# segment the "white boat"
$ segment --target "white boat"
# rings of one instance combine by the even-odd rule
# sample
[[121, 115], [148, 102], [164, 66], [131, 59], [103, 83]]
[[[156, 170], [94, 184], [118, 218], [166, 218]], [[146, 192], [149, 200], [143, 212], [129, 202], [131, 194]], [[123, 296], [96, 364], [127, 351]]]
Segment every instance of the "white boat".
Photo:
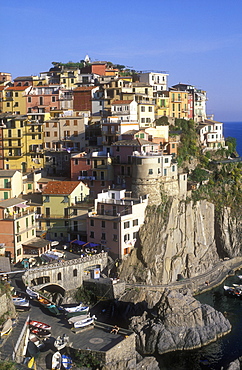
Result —
[[31, 298], [39, 298], [39, 294], [33, 290], [28, 287], [26, 288], [26, 292], [30, 297]]
[[60, 352], [59, 353], [58, 351], [54, 353], [52, 357], [52, 370], [59, 370], [61, 369], [62, 361], [61, 355]]
[[87, 313], [89, 314], [76, 316], [71, 317], [68, 321], [68, 323], [72, 325], [73, 324], [78, 321], [84, 320], [85, 319], [90, 318], [90, 313]]
[[236, 276], [240, 279], [242, 279], [242, 275], [238, 275]]
[[2, 327], [1, 332], [1, 336], [9, 334], [12, 329], [12, 321], [10, 318], [6, 320]]
[[13, 297], [13, 302], [17, 310], [18, 309], [26, 310], [30, 309], [30, 307], [29, 300], [25, 299], [26, 298]]
[[54, 343], [55, 349], [56, 347], [58, 351], [59, 351], [65, 347], [66, 347], [66, 346], [69, 341], [69, 336], [68, 336], [65, 334], [62, 335], [64, 336], [58, 336]]
[[74, 327], [77, 328], [88, 326], [94, 323], [94, 321], [96, 318], [96, 317], [94, 314], [92, 317], [82, 320], [78, 321], [74, 323]]
[[77, 312], [85, 311], [89, 311], [89, 307], [87, 306], [83, 306], [81, 303], [80, 305], [73, 307], [66, 307], [64, 308], [66, 312], [70, 313]]

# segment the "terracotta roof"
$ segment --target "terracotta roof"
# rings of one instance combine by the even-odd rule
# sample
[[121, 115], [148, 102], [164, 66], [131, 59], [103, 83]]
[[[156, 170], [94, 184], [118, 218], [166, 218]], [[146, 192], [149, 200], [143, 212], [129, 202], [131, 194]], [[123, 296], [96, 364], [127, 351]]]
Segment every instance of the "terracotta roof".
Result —
[[97, 86], [84, 86], [82, 87], [76, 87], [78, 88], [74, 89], [74, 93], [76, 91], [87, 91], [91, 90], [95, 88], [97, 88]]
[[55, 195], [62, 194], [71, 194], [74, 190], [80, 183], [79, 181], [50, 181], [45, 188], [42, 193], [43, 194], [57, 194]]
[[12, 86], [14, 87], [10, 87], [6, 88], [6, 90], [21, 91], [22, 91], [28, 88], [30, 86]]
[[132, 100], [117, 100], [113, 102], [112, 101], [112, 105], [121, 105], [125, 104], [126, 105], [131, 103], [132, 102], [134, 101]]

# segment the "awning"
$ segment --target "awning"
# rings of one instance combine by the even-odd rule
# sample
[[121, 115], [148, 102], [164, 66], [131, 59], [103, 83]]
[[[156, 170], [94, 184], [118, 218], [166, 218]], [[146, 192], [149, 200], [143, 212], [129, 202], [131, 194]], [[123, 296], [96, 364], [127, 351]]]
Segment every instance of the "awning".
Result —
[[88, 244], [85, 242], [77, 240], [74, 240], [69, 243], [76, 244], [77, 244], [81, 246], [81, 245]]
[[17, 204], [14, 206], [21, 208], [26, 208], [29, 206], [25, 204], [20, 203], [22, 204]]

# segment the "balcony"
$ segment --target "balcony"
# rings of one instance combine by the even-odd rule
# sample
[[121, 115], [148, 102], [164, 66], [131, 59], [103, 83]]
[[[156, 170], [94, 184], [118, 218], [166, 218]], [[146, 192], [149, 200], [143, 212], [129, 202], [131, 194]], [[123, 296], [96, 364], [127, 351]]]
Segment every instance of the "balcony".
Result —
[[4, 135], [3, 140], [18, 140], [23, 138], [22, 132], [21, 135], [15, 136], [5, 136]]
[[15, 159], [20, 158], [25, 154], [17, 153], [8, 153], [10, 154], [3, 156], [6, 158], [10, 158]]
[[11, 144], [13, 145], [4, 145], [3, 149], [11, 149], [9, 148], [14, 149], [21, 148], [25, 145], [23, 144], [18, 144], [20, 145], [16, 144]]

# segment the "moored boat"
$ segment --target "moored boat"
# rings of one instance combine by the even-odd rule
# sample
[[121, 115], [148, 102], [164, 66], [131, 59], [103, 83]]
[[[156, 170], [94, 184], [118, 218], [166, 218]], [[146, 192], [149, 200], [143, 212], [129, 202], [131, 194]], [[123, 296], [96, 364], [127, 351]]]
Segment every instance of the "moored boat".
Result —
[[66, 355], [62, 355], [62, 365], [64, 368], [65, 369], [71, 369], [72, 367], [72, 360], [70, 356]]
[[74, 328], [79, 328], [91, 325], [92, 324], [94, 324], [94, 321], [96, 318], [94, 314], [92, 317], [82, 320], [78, 321], [74, 323]]
[[78, 306], [72, 307], [65, 307], [64, 310], [69, 313], [76, 312], [80, 312], [84, 310], [89, 309], [89, 307], [87, 306], [83, 306], [83, 304], [79, 304]]
[[12, 297], [13, 302], [16, 309], [18, 310], [22, 310], [26, 311], [30, 309], [30, 307], [29, 300], [28, 300], [24, 298], [16, 297]]
[[51, 336], [51, 332], [48, 330], [46, 330], [38, 328], [32, 328], [34, 327], [30, 328], [30, 332], [37, 335], [40, 338], [47, 338]]
[[60, 352], [59, 353], [58, 351], [54, 353], [52, 357], [52, 370], [60, 370], [61, 368], [62, 362], [62, 358]]
[[224, 290], [225, 294], [237, 297], [242, 298], [242, 289], [241, 289], [237, 287], [231, 287], [224, 285]]
[[78, 321], [84, 320], [85, 319], [90, 318], [90, 313], [89, 313], [85, 315], [82, 315], [74, 316], [68, 319], [68, 323], [72, 325], [73, 324]]
[[35, 292], [35, 291], [28, 287], [26, 289], [26, 293], [28, 294], [30, 298], [34, 299], [39, 298], [39, 293]]
[[6, 335], [10, 333], [12, 329], [12, 320], [9, 318], [8, 318], [3, 325], [1, 331], [1, 336]]
[[35, 328], [44, 330], [51, 331], [51, 326], [42, 322], [37, 321], [33, 320], [30, 320], [29, 322], [29, 326]]

